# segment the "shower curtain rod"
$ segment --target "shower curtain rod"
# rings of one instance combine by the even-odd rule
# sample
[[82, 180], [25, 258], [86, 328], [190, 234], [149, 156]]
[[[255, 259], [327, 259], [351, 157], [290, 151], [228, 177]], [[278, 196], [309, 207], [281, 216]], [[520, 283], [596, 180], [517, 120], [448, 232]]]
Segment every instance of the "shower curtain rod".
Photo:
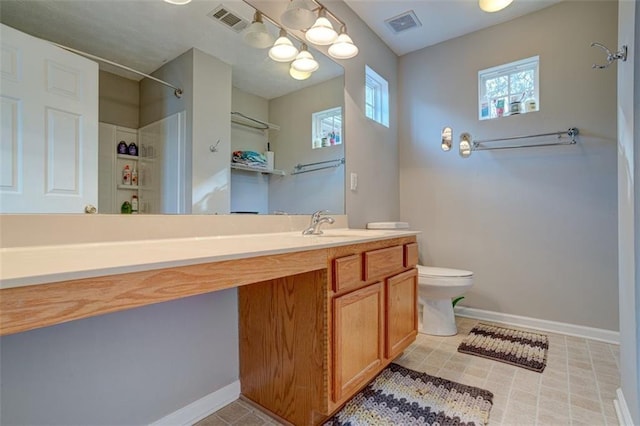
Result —
[[106, 59], [95, 55], [91, 54], [66, 46], [56, 43], [50, 42], [56, 46], [71, 52], [87, 57], [87, 58], [96, 60], [116, 67], [142, 76], [150, 79], [168, 87], [174, 89], [174, 94], [177, 98], [181, 98], [183, 93], [182, 89], [155, 77], [131, 68]]
[[[544, 146], [567, 145], [576, 144], [577, 140], [576, 138], [579, 133], [578, 128], [572, 127], [565, 131], [561, 131], [537, 134], [519, 136], [502, 138], [490, 139], [473, 141], [473, 149], [478, 151], [483, 150], [490, 150], [505, 149], [520, 148]], [[515, 140], [549, 136], [556, 136], [560, 138], [565, 134], [572, 139], [569, 141], [561, 141], [549, 143], [517, 145], [513, 146], [491, 147], [484, 147], [480, 144], [486, 143], [499, 142]]]

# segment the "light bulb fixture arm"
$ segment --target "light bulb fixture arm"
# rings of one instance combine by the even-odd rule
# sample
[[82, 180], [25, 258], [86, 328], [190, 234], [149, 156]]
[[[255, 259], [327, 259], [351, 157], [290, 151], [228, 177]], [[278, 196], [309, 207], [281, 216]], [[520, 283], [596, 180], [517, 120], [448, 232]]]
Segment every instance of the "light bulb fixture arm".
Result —
[[346, 23], [339, 18], [333, 13], [325, 6], [319, 1], [317, 0], [310, 0], [314, 3], [319, 7], [315, 9], [313, 9], [314, 11], [319, 9], [322, 10], [340, 25], [341, 28], [344, 27], [346, 28]]
[[258, 9], [246, 0], [243, 0], [246, 4], [253, 8], [256, 12], [260, 14], [262, 19], [268, 21], [282, 32], [284, 30], [288, 36], [296, 40], [300, 43], [304, 43], [304, 40], [299, 37], [293, 33], [285, 30], [285, 29], [282, 25], [265, 13]]

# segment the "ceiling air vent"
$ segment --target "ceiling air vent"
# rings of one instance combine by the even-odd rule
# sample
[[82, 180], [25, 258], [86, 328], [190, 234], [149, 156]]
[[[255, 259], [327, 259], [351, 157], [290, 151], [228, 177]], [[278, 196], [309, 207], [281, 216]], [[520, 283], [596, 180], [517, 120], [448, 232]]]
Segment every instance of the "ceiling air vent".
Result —
[[214, 10], [207, 14], [209, 17], [221, 23], [226, 27], [231, 29], [239, 33], [247, 27], [249, 23], [238, 14], [232, 11], [224, 5], [220, 5], [214, 9]]
[[413, 10], [411, 10], [389, 19], [385, 20], [385, 22], [390, 29], [396, 34], [398, 34], [409, 29], [419, 27], [422, 25]]

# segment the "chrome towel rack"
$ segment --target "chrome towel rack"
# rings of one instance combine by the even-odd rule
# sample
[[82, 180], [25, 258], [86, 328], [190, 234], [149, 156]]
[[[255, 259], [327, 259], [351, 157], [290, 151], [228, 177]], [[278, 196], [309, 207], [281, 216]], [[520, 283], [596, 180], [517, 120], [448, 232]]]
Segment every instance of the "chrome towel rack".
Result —
[[[345, 163], [345, 158], [341, 158], [337, 159], [305, 164], [298, 164], [294, 167], [294, 171], [289, 174], [294, 175], [299, 174], [321, 170], [326, 169], [339, 167]], [[322, 166], [320, 167], [314, 167], [316, 166]], [[314, 168], [308, 168], [312, 166]]]
[[[474, 151], [487, 150], [508, 149], [547, 146], [564, 145], [571, 145], [577, 143], [577, 137], [580, 129], [573, 127], [565, 131], [561, 131], [528, 135], [502, 138], [480, 140], [476, 140], [472, 143]], [[486, 146], [482, 146], [482, 144], [532, 138], [545, 137], [548, 136], [555, 136], [559, 139], [555, 142], [515, 145], [491, 147]], [[570, 140], [566, 141], [559, 140], [565, 135], [569, 136]]]

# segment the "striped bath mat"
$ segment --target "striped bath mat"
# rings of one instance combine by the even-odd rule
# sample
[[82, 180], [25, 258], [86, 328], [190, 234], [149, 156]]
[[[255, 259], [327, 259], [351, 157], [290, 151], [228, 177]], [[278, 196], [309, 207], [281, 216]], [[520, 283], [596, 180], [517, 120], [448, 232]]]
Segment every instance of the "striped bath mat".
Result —
[[483, 357], [514, 365], [541, 373], [546, 365], [547, 353], [549, 345], [548, 336], [541, 334], [480, 323], [471, 330], [469, 334], [458, 347], [459, 352]]
[[493, 394], [486, 390], [461, 384], [408, 369], [392, 363], [385, 369], [366, 387], [353, 398], [336, 414], [326, 422], [324, 426], [354, 426], [443, 425], [480, 426], [487, 425], [492, 404]]

